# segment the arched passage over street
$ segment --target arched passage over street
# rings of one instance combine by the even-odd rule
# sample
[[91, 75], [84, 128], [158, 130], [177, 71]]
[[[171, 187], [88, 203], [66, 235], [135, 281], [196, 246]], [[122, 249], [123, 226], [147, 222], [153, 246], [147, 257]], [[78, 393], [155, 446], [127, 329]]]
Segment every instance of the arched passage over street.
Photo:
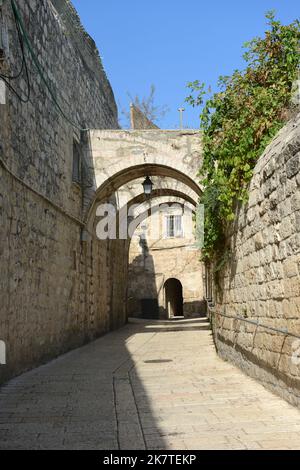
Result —
[[201, 138], [199, 130], [169, 131], [158, 130], [132, 131], [119, 130], [105, 131], [94, 130], [90, 132], [90, 141], [92, 157], [97, 187], [100, 187], [103, 182], [119, 172], [123, 172], [127, 168], [135, 167], [141, 164], [166, 166], [175, 169], [196, 181], [199, 168], [201, 164], [202, 157], [201, 152]]
[[[134, 204], [138, 204], [144, 201], [163, 196], [172, 196], [177, 197], [195, 206], [197, 205], [197, 201], [196, 197], [202, 193], [200, 187], [195, 182], [187, 180], [183, 182], [174, 169], [170, 169], [167, 173], [170, 180], [173, 178], [175, 185], [164, 185], [167, 187], [154, 189], [150, 197], [146, 197], [144, 193], [140, 192], [142, 188], [140, 183], [137, 184], [139, 188], [134, 188], [133, 194], [136, 195], [130, 200], [130, 194], [126, 194], [126, 197], [122, 199], [127, 201], [126, 202], [125, 206], [129, 207]], [[118, 175], [111, 181], [106, 183], [110, 186], [108, 186], [104, 183], [105, 189], [99, 187], [94, 200], [90, 208], [88, 216], [87, 225], [88, 231], [93, 230], [93, 226], [95, 219], [98, 204], [100, 204], [106, 201], [111, 201], [116, 205], [116, 209], [122, 211], [122, 207], [118, 207], [118, 203], [116, 199], [116, 191], [124, 186], [130, 181], [137, 181], [135, 169], [128, 169], [127, 174]], [[164, 177], [166, 169], [164, 168], [157, 167], [155, 171], [158, 175]], [[140, 171], [142, 176], [151, 175], [148, 171], [147, 167], [141, 166]], [[131, 180], [130, 177], [131, 173], [133, 175]], [[180, 188], [179, 189], [173, 189], [173, 187]], [[169, 177], [172, 173], [173, 177]]]
[[[137, 178], [144, 176], [161, 176], [170, 177], [176, 180], [180, 181], [188, 186], [196, 192], [200, 196], [202, 192], [200, 185], [196, 183], [196, 179], [189, 175], [189, 173], [184, 173], [184, 168], [177, 169], [175, 165], [169, 166], [163, 164], [163, 158], [161, 163], [154, 164], [150, 163], [144, 163], [133, 166], [129, 166], [117, 171], [107, 178], [102, 177], [97, 182], [97, 194], [99, 199], [109, 195], [118, 189], [123, 185]], [[119, 170], [117, 166], [115, 170]]]
[[[96, 235], [96, 225], [106, 221], [96, 216], [100, 204], [110, 203], [118, 216], [126, 203], [130, 208], [132, 204], [140, 205], [138, 214], [143, 220], [150, 216], [142, 184], [147, 175], [155, 181], [154, 191], [148, 200], [157, 202], [162, 198], [170, 201], [188, 205], [193, 213], [202, 192], [197, 175], [202, 159], [199, 131], [172, 131], [150, 130], [146, 131], [91, 131], [91, 147], [90, 160], [95, 186], [93, 191], [91, 187], [85, 194], [86, 239], [91, 241], [93, 253], [90, 259], [95, 267], [100, 263], [99, 283], [104, 285], [109, 306], [108, 321], [112, 329], [122, 325], [128, 316], [126, 309], [126, 294], [128, 290], [128, 278], [131, 268], [138, 268], [140, 280], [153, 287], [151, 295], [159, 300], [160, 315], [165, 316], [164, 293], [164, 284], [167, 278], [173, 277], [180, 270], [185, 269], [181, 280], [187, 287], [187, 296], [184, 303], [185, 314], [189, 317], [203, 311], [202, 266], [193, 251], [193, 241], [184, 237], [173, 239], [171, 233], [167, 236], [167, 251], [162, 252], [163, 256], [157, 256], [159, 251], [152, 252], [153, 245], [165, 245], [165, 236], [168, 216], [172, 224], [172, 214], [162, 215], [160, 223], [164, 233], [160, 239], [150, 243], [149, 252], [140, 245], [136, 246], [137, 251], [130, 260], [128, 256], [130, 241], [125, 231], [125, 237], [118, 234], [117, 239], [99, 240]], [[159, 259], [168, 261], [161, 266], [157, 264]], [[90, 287], [94, 291], [97, 282]], [[148, 298], [148, 292], [141, 299]]]
[[138, 131], [111, 130], [91, 130], [90, 135], [90, 147], [89, 158], [94, 186], [94, 193], [90, 189], [85, 196], [86, 221], [92, 216], [94, 203], [110, 199], [122, 186], [146, 176], [163, 178], [183, 183], [194, 194], [196, 199], [201, 193], [201, 186], [199, 182], [198, 172], [202, 162], [202, 152], [200, 132], [195, 130], [173, 131], [152, 130]]
[[202, 193], [201, 187], [193, 180], [188, 176], [179, 172], [173, 168], [160, 165], [153, 166], [153, 165], [144, 164], [134, 167], [128, 168], [116, 174], [103, 182], [101, 186], [98, 188], [89, 210], [88, 215], [88, 219], [92, 218], [95, 207], [95, 205], [109, 199], [117, 190], [127, 183], [143, 176], [159, 176], [164, 177], [164, 176], [172, 178], [183, 183], [193, 190], [199, 197]]

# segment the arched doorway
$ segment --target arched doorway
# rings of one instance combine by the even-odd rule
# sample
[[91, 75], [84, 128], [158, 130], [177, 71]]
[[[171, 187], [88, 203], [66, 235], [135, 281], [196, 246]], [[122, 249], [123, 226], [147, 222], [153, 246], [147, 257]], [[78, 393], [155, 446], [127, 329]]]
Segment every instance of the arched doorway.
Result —
[[183, 290], [182, 285], [180, 281], [174, 278], [169, 278], [166, 282], [164, 287], [165, 291], [166, 310], [168, 318], [177, 317], [183, 316]]

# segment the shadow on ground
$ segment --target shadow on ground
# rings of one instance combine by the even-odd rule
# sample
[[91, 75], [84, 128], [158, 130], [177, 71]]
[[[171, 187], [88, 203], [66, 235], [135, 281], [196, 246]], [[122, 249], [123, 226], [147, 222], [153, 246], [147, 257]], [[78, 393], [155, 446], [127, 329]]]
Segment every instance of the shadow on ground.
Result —
[[211, 332], [203, 319], [172, 322], [136, 321], [123, 328], [10, 382], [0, 390], [0, 449], [38, 449], [167, 450], [178, 449], [182, 450], [205, 449], [213, 450], [300, 449], [300, 411], [267, 390], [229, 363], [220, 359], [216, 353]]
[[[150, 447], [145, 438], [145, 429], [148, 436], [155, 438], [156, 446], [163, 449], [167, 446], [164, 437], [154, 416], [143, 384], [135, 370], [135, 362], [132, 357], [138, 358], [146, 354], [150, 364], [155, 365], [157, 353], [153, 352], [154, 359], [149, 354], [150, 340], [159, 333], [165, 332], [207, 329], [203, 319], [172, 323], [164, 322], [150, 323], [137, 321], [86, 346], [62, 356], [48, 364], [16, 378], [0, 389], [0, 449], [145, 449]], [[157, 364], [165, 364], [164, 360], [159, 359]], [[171, 363], [173, 358], [167, 358]]]

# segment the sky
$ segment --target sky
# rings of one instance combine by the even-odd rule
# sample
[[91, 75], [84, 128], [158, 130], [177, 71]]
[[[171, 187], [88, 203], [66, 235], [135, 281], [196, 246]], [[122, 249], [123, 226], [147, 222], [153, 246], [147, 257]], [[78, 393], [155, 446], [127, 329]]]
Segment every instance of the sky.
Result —
[[184, 102], [188, 94], [187, 83], [198, 79], [217, 92], [217, 83], [219, 75], [230, 75], [235, 69], [244, 67], [242, 56], [244, 43], [256, 36], [262, 36], [266, 30], [265, 12], [275, 10], [277, 18], [283, 23], [287, 24], [300, 17], [300, 0], [72, 0], [85, 28], [96, 42], [107, 74], [113, 89], [119, 110], [120, 124], [125, 127], [126, 123], [121, 111], [129, 108], [130, 100], [128, 94], [148, 97], [152, 83], [156, 87], [155, 104], [168, 107], [169, 111], [158, 123], [159, 127], [166, 129], [179, 129], [179, 115], [178, 108], [184, 106], [184, 127], [199, 128], [199, 109], [194, 109]]

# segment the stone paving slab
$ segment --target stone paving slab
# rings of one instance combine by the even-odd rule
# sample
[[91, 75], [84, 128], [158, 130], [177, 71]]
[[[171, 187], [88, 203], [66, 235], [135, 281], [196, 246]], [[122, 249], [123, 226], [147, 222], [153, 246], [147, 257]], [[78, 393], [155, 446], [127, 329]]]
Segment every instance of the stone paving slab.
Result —
[[110, 334], [82, 348], [67, 354], [48, 364], [19, 377], [0, 389], [0, 449], [102, 449], [106, 450], [129, 449], [169, 450], [220, 449], [300, 449], [300, 411], [274, 395], [230, 364], [223, 361], [216, 354], [208, 324], [202, 319], [169, 323], [134, 321], [120, 330]]

